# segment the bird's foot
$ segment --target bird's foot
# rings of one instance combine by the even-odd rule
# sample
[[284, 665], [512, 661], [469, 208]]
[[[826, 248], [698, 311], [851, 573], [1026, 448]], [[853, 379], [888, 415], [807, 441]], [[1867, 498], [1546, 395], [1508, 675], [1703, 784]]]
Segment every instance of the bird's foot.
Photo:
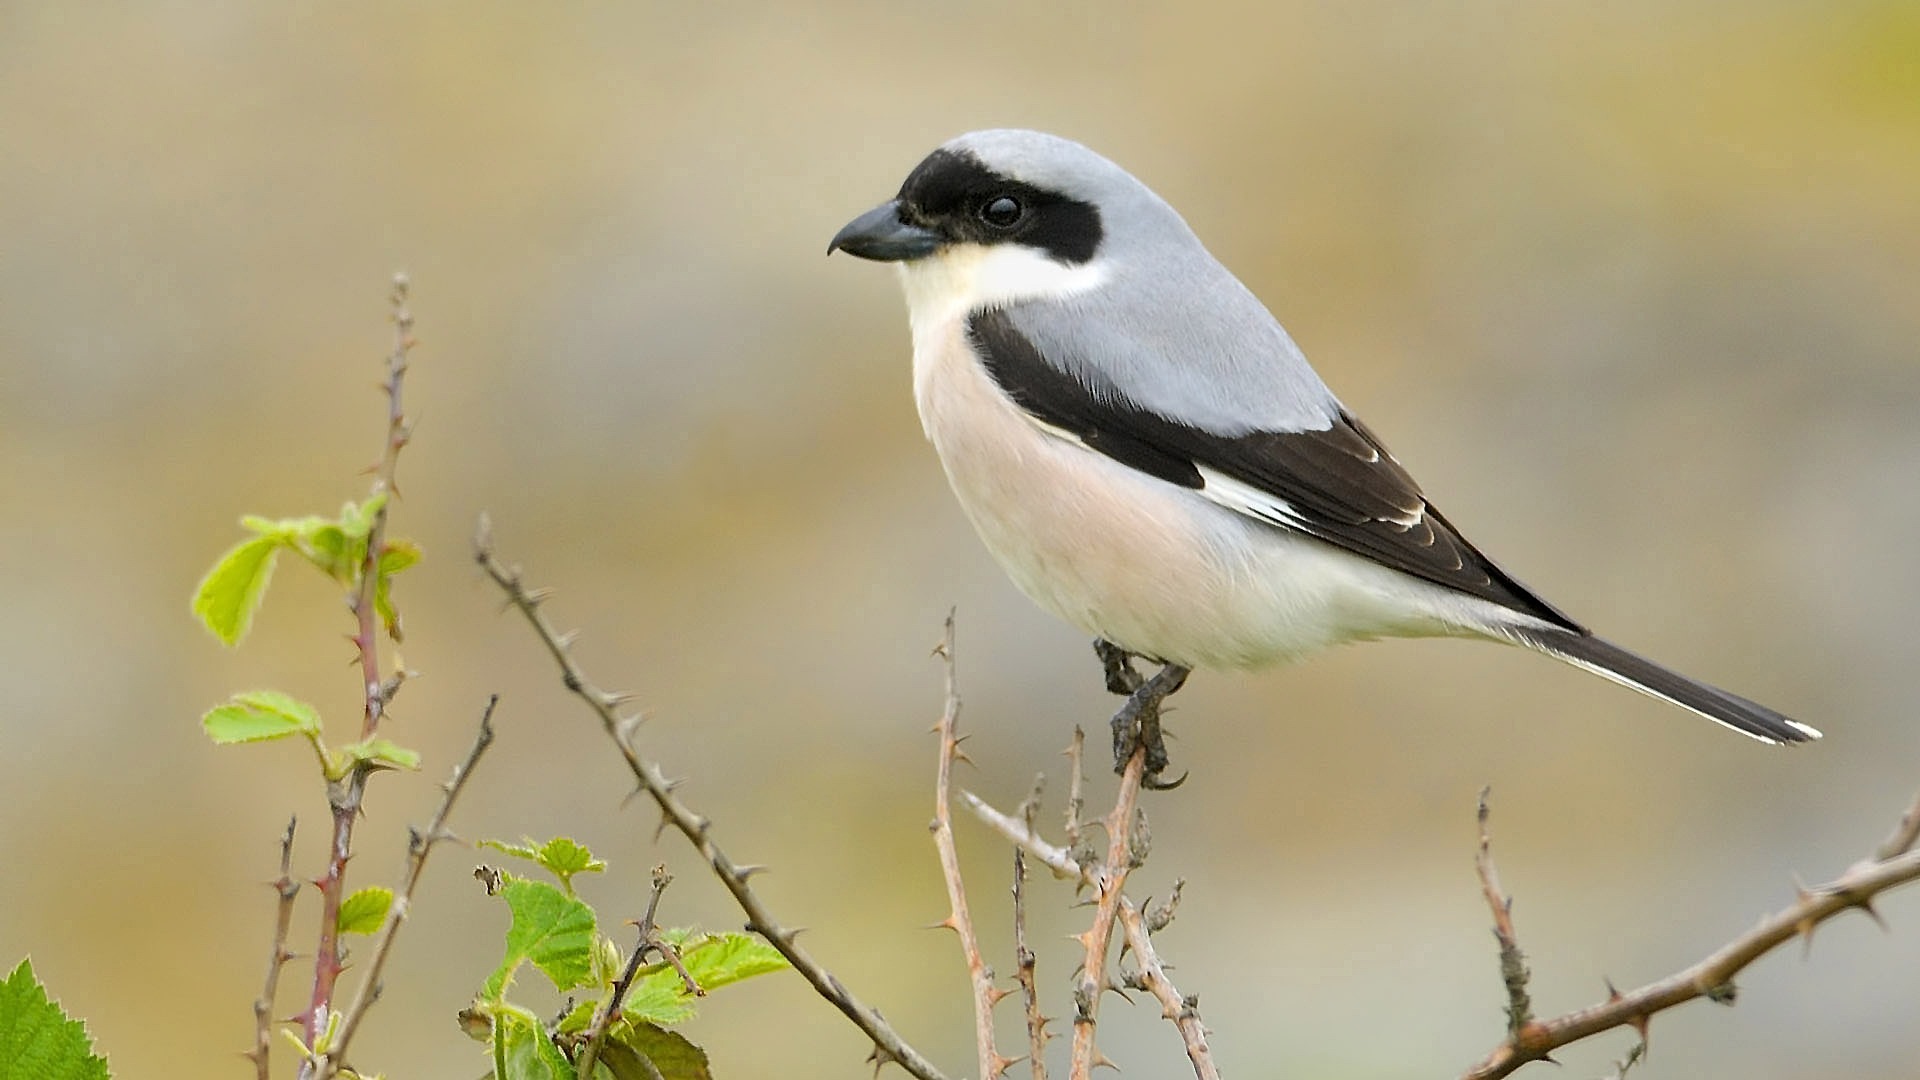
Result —
[[1106, 686], [1110, 693], [1120, 696], [1130, 696], [1139, 690], [1146, 681], [1132, 665], [1133, 654], [1103, 638], [1096, 638], [1093, 644], [1094, 649], [1103, 666]]
[[[1124, 773], [1129, 761], [1136, 752], [1145, 752], [1142, 786], [1152, 790], [1170, 790], [1181, 785], [1188, 778], [1185, 773], [1170, 782], [1160, 779], [1170, 763], [1161, 726], [1161, 708], [1165, 699], [1181, 688], [1190, 673], [1188, 668], [1175, 664], [1167, 664], [1151, 678], [1141, 681], [1122, 651], [1118, 669], [1133, 677], [1136, 686], [1111, 720], [1115, 774]], [[1109, 662], [1109, 688], [1115, 685], [1113, 664]], [[1108, 653], [1102, 649], [1102, 659], [1107, 661]]]

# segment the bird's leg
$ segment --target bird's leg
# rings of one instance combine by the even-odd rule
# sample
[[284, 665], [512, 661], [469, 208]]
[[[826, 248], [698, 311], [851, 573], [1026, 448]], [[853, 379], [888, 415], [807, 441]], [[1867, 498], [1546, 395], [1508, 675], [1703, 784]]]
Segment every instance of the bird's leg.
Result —
[[1137, 748], [1143, 747], [1146, 755], [1143, 786], [1152, 790], [1171, 790], [1185, 781], [1185, 774], [1170, 782], [1159, 779], [1169, 763], [1160, 721], [1161, 706], [1164, 700], [1182, 687], [1190, 672], [1189, 668], [1169, 663], [1135, 689], [1112, 719], [1112, 726], [1116, 773], [1123, 773], [1129, 760]]
[[1103, 638], [1096, 638], [1093, 644], [1095, 652], [1103, 664], [1106, 686], [1109, 692], [1121, 696], [1128, 696], [1138, 691], [1145, 681], [1132, 666], [1132, 654]]

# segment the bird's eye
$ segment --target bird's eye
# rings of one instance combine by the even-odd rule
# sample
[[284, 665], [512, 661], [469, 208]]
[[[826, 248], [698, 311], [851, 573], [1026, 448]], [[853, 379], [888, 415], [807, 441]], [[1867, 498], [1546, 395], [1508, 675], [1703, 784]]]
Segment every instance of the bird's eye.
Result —
[[980, 219], [990, 226], [1001, 229], [1009, 228], [1018, 223], [1024, 215], [1024, 209], [1021, 203], [1012, 196], [1002, 195], [988, 200], [981, 208], [979, 212]]

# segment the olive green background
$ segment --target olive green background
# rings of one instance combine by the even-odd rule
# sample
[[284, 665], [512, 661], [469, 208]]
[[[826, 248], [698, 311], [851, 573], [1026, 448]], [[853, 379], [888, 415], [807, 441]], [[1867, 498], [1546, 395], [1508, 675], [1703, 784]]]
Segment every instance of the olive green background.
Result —
[[[717, 927], [740, 920], [677, 839], [656, 843], [609, 747], [465, 556], [468, 531], [485, 508], [602, 683], [640, 693], [647, 743], [739, 861], [773, 863], [765, 895], [832, 968], [957, 1076], [972, 1072], [965, 983], [928, 841], [940, 618], [956, 604], [974, 788], [1010, 807], [1044, 769], [1059, 807], [1061, 746], [1111, 709], [1084, 640], [1031, 607], [997, 572], [952, 503], [911, 408], [905, 314], [888, 270], [821, 252], [841, 223], [885, 197], [931, 146], [976, 126], [1032, 125], [1086, 140], [1156, 187], [1280, 316], [1318, 366], [1474, 540], [1550, 598], [1614, 638], [1826, 728], [1819, 747], [1773, 751], [1539, 657], [1464, 642], [1405, 642], [1341, 651], [1278, 673], [1197, 676], [1172, 719], [1187, 787], [1149, 799], [1156, 848], [1141, 890], [1189, 881], [1180, 919], [1161, 941], [1234, 1077], [1449, 1077], [1498, 1040], [1501, 988], [1472, 868], [1474, 795], [1493, 784], [1498, 852], [1544, 1010], [1561, 1011], [1678, 968], [1871, 848], [1920, 784], [1913, 600], [1920, 592], [1920, 9], [1909, 3], [942, 4], [923, 1], [826, 5], [7, 3], [0, 12], [0, 964], [25, 954], [127, 1077], [239, 1076], [267, 944], [276, 836], [297, 811], [302, 867], [318, 872], [325, 802], [298, 747], [211, 748], [199, 714], [235, 689], [284, 688], [348, 729], [357, 714], [345, 612], [318, 574], [284, 565], [251, 641], [229, 654], [189, 619], [187, 595], [246, 513], [303, 515], [360, 495], [379, 442], [387, 275], [413, 274], [420, 339], [396, 527], [429, 553], [401, 582], [409, 684], [388, 733], [428, 755], [425, 772], [375, 783], [352, 881], [390, 880], [489, 691], [501, 692], [500, 740], [456, 818], [465, 837], [574, 834], [615, 864], [583, 889], [612, 916], [635, 917], [654, 861], [677, 872], [665, 915]], [[1657, 1022], [1646, 1078], [1912, 1076], [1920, 1069], [1920, 896], [1887, 900], [1890, 937], [1855, 916], [1755, 966], [1733, 1011], [1697, 1004]], [[474, 1078], [485, 1063], [452, 1018], [495, 960], [504, 915], [471, 881], [472, 852], [438, 853], [354, 1060], [394, 1078]], [[860, 1036], [794, 978], [772, 977], [720, 993], [691, 1028], [723, 1077], [865, 1077]], [[1130, 1077], [1180, 1075], [1185, 1062], [1153, 1005], [1109, 1000], [1101, 1041]], [[1042, 983], [1063, 1011], [1079, 912], [1062, 885], [1034, 886]], [[1006, 971], [1006, 848], [962, 822], [975, 908]], [[1628, 1037], [1565, 1053], [1567, 1078], [1603, 1075]]]

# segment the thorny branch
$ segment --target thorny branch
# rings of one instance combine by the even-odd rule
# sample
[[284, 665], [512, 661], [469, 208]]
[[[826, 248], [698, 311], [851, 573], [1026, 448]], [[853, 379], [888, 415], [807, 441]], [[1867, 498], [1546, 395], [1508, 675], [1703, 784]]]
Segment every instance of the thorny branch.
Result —
[[556, 632], [539, 607], [550, 593], [525, 588], [518, 569], [502, 563], [494, 552], [489, 521], [482, 516], [474, 540], [475, 560], [506, 596], [509, 604], [521, 613], [559, 667], [564, 685], [591, 708], [620, 752], [637, 784], [662, 812], [663, 824], [670, 824], [696, 848], [748, 918], [747, 928], [769, 941], [813, 987], [875, 1042], [875, 1060], [896, 1062], [919, 1080], [945, 1080], [944, 1074], [869, 1007], [855, 997], [796, 941], [796, 931], [783, 928], [747, 882], [759, 868], [737, 866], [711, 838], [711, 822], [693, 811], [673, 793], [673, 787], [656, 764], [640, 756], [631, 737], [639, 718], [622, 718], [617, 709], [629, 698], [603, 691], [589, 681], [572, 658], [568, 647], [572, 637]]
[[[1218, 1080], [1218, 1067], [1214, 1064], [1199, 1013], [1197, 998], [1182, 995], [1173, 984], [1148, 935], [1169, 922], [1181, 888], [1177, 883], [1168, 902], [1143, 915], [1125, 895], [1119, 895], [1115, 914], [1142, 969], [1130, 977], [1129, 984], [1150, 991], [1161, 1003], [1164, 1015], [1180, 1032], [1197, 1080]], [[1085, 865], [1072, 849], [1052, 844], [1037, 832], [1029, 815], [1017, 818], [1003, 813], [970, 792], [960, 792], [962, 803], [981, 821], [1016, 847], [1060, 875], [1075, 880], [1078, 885], [1099, 889], [1106, 867]]]
[[271, 883], [277, 894], [276, 922], [271, 951], [262, 993], [253, 1006], [255, 1021], [255, 1046], [245, 1055], [255, 1063], [257, 1080], [270, 1080], [270, 1052], [273, 1007], [280, 975], [286, 963], [294, 956], [286, 947], [295, 903], [301, 885], [291, 876], [292, 849], [297, 819], [291, 817], [281, 840], [280, 871], [278, 878]]
[[[345, 870], [351, 855], [352, 832], [359, 815], [366, 782], [375, 765], [359, 761], [344, 778], [328, 786], [333, 825], [326, 872], [317, 884], [322, 897], [319, 940], [314, 962], [314, 983], [310, 1004], [304, 1015], [307, 1046], [317, 1046], [331, 1021], [335, 985], [344, 965], [338, 934], [339, 909], [345, 893]], [[402, 678], [398, 675], [388, 683], [382, 681], [377, 646], [377, 580], [389, 505], [384, 500], [373, 515], [357, 590], [350, 606], [357, 620], [353, 642], [358, 653], [364, 694], [362, 741], [372, 738]], [[374, 471], [373, 495], [393, 495], [398, 457], [411, 432], [402, 407], [402, 388], [414, 339], [408, 280], [404, 274], [395, 276], [389, 299], [394, 336], [384, 388], [389, 402], [388, 425], [381, 458]], [[303, 1080], [318, 1076], [312, 1058], [300, 1069]], [[397, 624], [391, 629], [397, 641], [399, 630]]]
[[950, 903], [950, 914], [938, 925], [955, 931], [961, 943], [972, 990], [976, 1046], [982, 1080], [996, 1080], [1018, 1059], [1002, 1056], [997, 1050], [992, 1009], [1009, 992], [994, 987], [994, 973], [984, 960], [969, 909], [953, 832], [950, 812], [952, 768], [957, 760], [967, 760], [959, 745], [958, 722], [960, 703], [954, 676], [954, 614], [950, 611], [945, 621], [942, 639], [936, 651], [945, 665], [945, 705], [935, 729], [940, 741], [934, 817], [930, 825]]
[[[1015, 979], [1020, 989], [1028, 1038], [1028, 1058], [1032, 1080], [1046, 1080], [1044, 1049], [1051, 1036], [1046, 1027], [1050, 1020], [1041, 1013], [1036, 978], [1037, 956], [1028, 944], [1026, 933], [1025, 887], [1027, 879], [1026, 852], [1016, 844], [1013, 849], [1013, 867], [1011, 891], [1014, 941], [1016, 962]], [[1021, 806], [1021, 818], [1031, 832], [1045, 778], [1037, 776], [1033, 789]]]
[[475, 742], [443, 786], [443, 798], [425, 830], [410, 830], [406, 871], [403, 883], [394, 896], [374, 946], [370, 962], [354, 998], [344, 1016], [329, 1052], [316, 1061], [316, 1076], [323, 1080], [334, 1074], [345, 1059], [348, 1046], [369, 1008], [382, 992], [381, 974], [400, 928], [409, 916], [412, 897], [422, 876], [430, 852], [438, 841], [452, 837], [446, 826], [454, 804], [483, 754], [491, 745], [495, 736], [491, 721], [500, 696], [493, 693], [482, 710]]
[[1463, 1074], [1464, 1080], [1498, 1080], [1531, 1062], [1547, 1059], [1553, 1050], [1623, 1025], [1637, 1029], [1644, 1043], [1648, 1023], [1655, 1014], [1702, 996], [1726, 1005], [1735, 999], [1734, 977], [1755, 960], [1797, 936], [1810, 945], [1816, 927], [1847, 910], [1858, 909], [1880, 921], [1872, 903], [1880, 893], [1920, 878], [1920, 852], [1913, 849], [1920, 836], [1920, 798], [1916, 798], [1891, 836], [1870, 855], [1832, 881], [1810, 889], [1799, 886], [1795, 903], [1763, 919], [1757, 926], [1686, 969], [1626, 993], [1611, 989], [1605, 1002], [1547, 1020], [1533, 1020]]
[[1127, 985], [1150, 992], [1161, 1004], [1163, 1018], [1174, 1024], [1179, 1033], [1198, 1080], [1218, 1080], [1219, 1072], [1212, 1060], [1206, 1031], [1199, 1014], [1197, 996], [1183, 996], [1173, 984], [1150, 939], [1152, 915], [1144, 917], [1131, 902], [1123, 898], [1119, 918], [1129, 946], [1141, 968], [1127, 979]]
[[604, 1005], [596, 1015], [583, 1050], [576, 1063], [576, 1076], [581, 1080], [589, 1080], [594, 1074], [594, 1067], [613, 1023], [619, 1019], [625, 997], [646, 956], [653, 952], [661, 952], [678, 971], [689, 993], [702, 997], [706, 992], [690, 975], [676, 950], [660, 938], [657, 931], [656, 916], [663, 892], [673, 879], [664, 864], [654, 866], [651, 877], [651, 891], [645, 912], [638, 923], [636, 944]]
[[1501, 888], [1491, 854], [1489, 788], [1482, 788], [1477, 811], [1479, 842], [1476, 858], [1476, 868], [1485, 898], [1494, 920], [1494, 934], [1498, 943], [1501, 974], [1508, 998], [1507, 1011], [1509, 1038], [1519, 1039], [1533, 1021], [1528, 987], [1530, 975], [1511, 920], [1512, 899]]
[[1123, 769], [1115, 804], [1101, 822], [1109, 841], [1105, 860], [1089, 871], [1096, 909], [1092, 925], [1076, 939], [1084, 946], [1084, 959], [1074, 992], [1073, 1039], [1069, 1070], [1069, 1080], [1088, 1080], [1096, 1066], [1113, 1064], [1093, 1045], [1100, 999], [1113, 985], [1106, 976], [1106, 959], [1114, 925], [1125, 897], [1123, 891], [1128, 874], [1145, 859], [1147, 842], [1144, 822], [1137, 814], [1137, 800], [1146, 771], [1149, 748], [1143, 739], [1136, 744]]

